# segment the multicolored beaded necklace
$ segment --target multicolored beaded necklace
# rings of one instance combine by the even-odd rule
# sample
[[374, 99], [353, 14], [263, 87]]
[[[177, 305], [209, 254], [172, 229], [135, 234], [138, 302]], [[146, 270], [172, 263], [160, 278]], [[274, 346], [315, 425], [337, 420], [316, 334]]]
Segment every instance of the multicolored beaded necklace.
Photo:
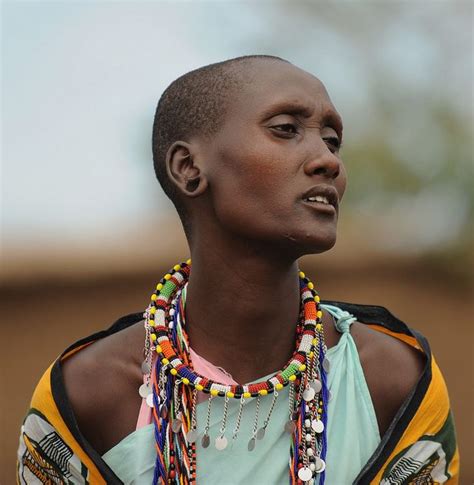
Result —
[[[226, 436], [228, 403], [232, 399], [239, 399], [239, 410], [232, 436], [233, 440], [237, 438], [245, 402], [250, 399], [256, 399], [256, 413], [252, 434], [248, 442], [248, 452], [254, 451], [257, 441], [264, 438], [279, 392], [289, 384], [289, 419], [283, 427], [291, 435], [289, 469], [290, 484], [313, 483], [318, 477], [320, 485], [324, 484], [325, 474], [327, 406], [328, 394], [326, 375], [328, 368], [320, 306], [320, 299], [312, 284], [304, 273], [300, 272], [301, 315], [296, 327], [296, 348], [290, 360], [283, 369], [264, 381], [245, 385], [224, 385], [200, 375], [194, 371], [189, 352], [189, 343], [185, 328], [184, 309], [186, 288], [191, 268], [191, 259], [183, 263], [175, 265], [160, 281], [151, 297], [151, 302], [144, 313], [146, 334], [145, 347], [145, 359], [141, 367], [146, 379], [138, 392], [151, 408], [155, 432], [156, 461], [153, 484], [189, 484], [196, 481], [196, 450], [198, 441], [203, 448], [210, 447], [209, 424], [212, 400], [221, 397], [224, 401], [224, 409], [219, 435], [213, 439], [216, 450], [224, 450], [229, 443]], [[198, 392], [209, 394], [206, 424], [202, 432], [197, 429], [196, 410]], [[262, 425], [258, 426], [258, 412], [260, 399], [272, 394], [272, 399], [267, 416]]]

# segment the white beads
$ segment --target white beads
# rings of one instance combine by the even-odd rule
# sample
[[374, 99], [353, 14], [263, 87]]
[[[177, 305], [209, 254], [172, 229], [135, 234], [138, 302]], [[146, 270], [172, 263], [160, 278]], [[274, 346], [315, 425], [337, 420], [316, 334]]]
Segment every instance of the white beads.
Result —
[[311, 448], [307, 448], [306, 452], [308, 456], [314, 456], [314, 450]]
[[304, 424], [306, 428], [310, 428], [311, 427], [311, 423], [310, 419], [305, 419], [305, 420]]
[[305, 439], [307, 443], [310, 443], [312, 441], [312, 437], [311, 434], [307, 433], [309, 434], [306, 434]]

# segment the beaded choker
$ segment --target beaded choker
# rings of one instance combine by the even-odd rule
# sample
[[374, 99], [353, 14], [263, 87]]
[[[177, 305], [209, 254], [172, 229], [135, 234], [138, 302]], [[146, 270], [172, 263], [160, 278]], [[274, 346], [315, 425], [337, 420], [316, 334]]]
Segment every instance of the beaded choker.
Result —
[[[186, 287], [191, 269], [191, 260], [174, 266], [159, 282], [144, 315], [146, 332], [145, 355], [142, 370], [145, 376], [144, 383], [138, 391], [152, 409], [157, 456], [153, 484], [188, 484], [196, 481], [196, 451], [201, 445], [204, 449], [211, 445], [209, 426], [212, 401], [218, 397], [224, 400], [224, 409], [219, 434], [213, 438], [213, 445], [218, 450], [223, 450], [229, 445], [226, 433], [228, 404], [231, 399], [239, 400], [239, 408], [231, 439], [237, 439], [246, 400], [256, 399], [256, 412], [252, 434], [248, 439], [248, 451], [253, 451], [258, 441], [264, 438], [279, 393], [285, 386], [289, 386], [289, 406], [287, 423], [274, 424], [283, 426], [289, 435], [289, 473], [290, 483], [313, 483], [318, 476], [320, 485], [324, 484], [325, 473], [327, 405], [328, 395], [326, 376], [328, 369], [319, 298], [314, 286], [304, 274], [300, 272], [301, 315], [296, 327], [296, 344], [294, 354], [283, 369], [264, 381], [245, 385], [225, 385], [211, 380], [195, 372], [191, 361], [184, 317]], [[206, 423], [199, 430], [196, 416], [197, 396], [199, 391], [208, 395]], [[267, 415], [260, 427], [258, 412], [260, 399], [271, 399]]]

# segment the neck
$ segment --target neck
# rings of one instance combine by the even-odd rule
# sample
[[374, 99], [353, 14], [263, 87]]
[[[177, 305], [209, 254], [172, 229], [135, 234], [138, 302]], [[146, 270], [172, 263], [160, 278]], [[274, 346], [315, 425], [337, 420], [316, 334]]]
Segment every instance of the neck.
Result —
[[274, 372], [283, 367], [293, 353], [295, 345], [295, 331], [300, 309], [300, 294], [297, 262], [293, 260], [285, 262], [276, 258], [241, 252], [233, 253], [231, 257], [216, 258], [215, 253], [210, 255], [208, 251], [192, 250], [192, 268], [187, 290], [186, 309], [187, 330], [192, 348], [200, 355], [215, 365], [223, 367], [238, 383], [245, 383]]

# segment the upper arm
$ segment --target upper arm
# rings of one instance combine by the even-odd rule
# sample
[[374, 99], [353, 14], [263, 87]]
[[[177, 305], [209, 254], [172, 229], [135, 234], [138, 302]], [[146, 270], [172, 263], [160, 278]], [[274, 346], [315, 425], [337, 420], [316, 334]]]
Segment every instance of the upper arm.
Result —
[[425, 364], [425, 357], [423, 353], [400, 340], [369, 328], [363, 324], [359, 324], [357, 330], [354, 328], [355, 333], [359, 335], [359, 341], [363, 342], [360, 346], [360, 358], [364, 373], [374, 406], [381, 436], [383, 435], [403, 403], [414, 389], [423, 371]]

